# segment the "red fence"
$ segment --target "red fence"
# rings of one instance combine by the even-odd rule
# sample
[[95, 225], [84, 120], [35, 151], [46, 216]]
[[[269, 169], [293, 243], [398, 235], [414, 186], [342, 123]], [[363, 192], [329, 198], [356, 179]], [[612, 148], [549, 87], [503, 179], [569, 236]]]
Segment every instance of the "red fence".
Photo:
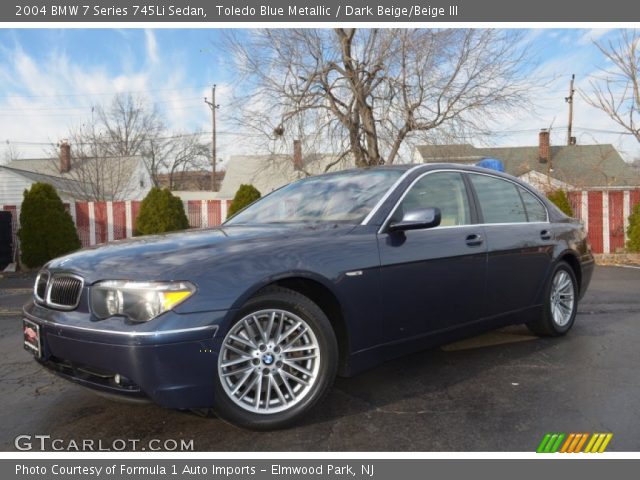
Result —
[[[140, 207], [140, 201], [120, 201], [118, 202], [77, 202], [65, 203], [65, 206], [73, 218], [82, 246], [88, 246], [132, 237], [135, 230], [136, 222]], [[204, 228], [220, 225], [226, 218], [231, 201], [226, 199], [217, 199], [213, 200], [189, 200], [183, 202], [189, 222], [191, 228]], [[1, 205], [0, 209], [12, 212], [13, 225], [14, 249], [17, 244], [17, 235], [20, 207], [13, 205]]]
[[[594, 253], [615, 253], [624, 248], [626, 241], [626, 232], [628, 225], [628, 218], [634, 206], [640, 203], [640, 188], [631, 190], [612, 189], [608, 190], [573, 191], [568, 194], [576, 217], [584, 222]], [[75, 223], [82, 245], [87, 246], [132, 237], [140, 207], [140, 201], [123, 201], [119, 202], [73, 202], [66, 205]], [[191, 228], [203, 228], [220, 225], [226, 218], [230, 200], [191, 200], [183, 202]], [[13, 219], [14, 249], [17, 244], [16, 237], [20, 207], [14, 205], [1, 205], [0, 209], [12, 212]]]
[[632, 210], [640, 201], [640, 189], [625, 190], [617, 189], [603, 190], [577, 191], [569, 192], [569, 198], [576, 217], [583, 221], [588, 232], [589, 240], [595, 253], [602, 254], [615, 253], [624, 249], [627, 240], [626, 233], [628, 226], [628, 218]]

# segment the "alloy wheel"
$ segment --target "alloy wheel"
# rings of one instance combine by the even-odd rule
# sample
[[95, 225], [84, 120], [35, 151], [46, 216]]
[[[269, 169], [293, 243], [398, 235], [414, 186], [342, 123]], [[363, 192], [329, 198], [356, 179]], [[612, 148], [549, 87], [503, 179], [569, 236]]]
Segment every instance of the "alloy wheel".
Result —
[[265, 309], [249, 314], [236, 323], [229, 331], [224, 339], [218, 361], [218, 371], [224, 391], [235, 404], [252, 413], [271, 414], [288, 410], [304, 399], [317, 381], [321, 358], [320, 348], [315, 334], [309, 324], [299, 316], [291, 312], [279, 309]]
[[550, 302], [551, 313], [554, 323], [560, 327], [564, 327], [570, 322], [574, 312], [575, 292], [574, 284], [569, 274], [563, 270], [558, 270], [553, 279], [550, 295], [551, 295]]

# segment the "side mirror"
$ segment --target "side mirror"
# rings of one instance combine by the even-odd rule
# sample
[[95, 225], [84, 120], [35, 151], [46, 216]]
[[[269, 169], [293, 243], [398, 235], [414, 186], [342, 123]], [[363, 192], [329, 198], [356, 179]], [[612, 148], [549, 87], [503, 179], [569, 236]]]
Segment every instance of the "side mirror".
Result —
[[441, 221], [441, 213], [440, 208], [432, 208], [416, 209], [407, 211], [404, 215], [401, 221], [390, 223], [387, 229], [390, 232], [423, 229], [432, 228], [438, 226]]

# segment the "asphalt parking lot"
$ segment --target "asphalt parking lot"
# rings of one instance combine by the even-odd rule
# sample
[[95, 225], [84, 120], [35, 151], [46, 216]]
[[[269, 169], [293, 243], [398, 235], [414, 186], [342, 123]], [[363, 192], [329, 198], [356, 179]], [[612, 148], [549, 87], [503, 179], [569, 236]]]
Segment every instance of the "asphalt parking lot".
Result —
[[195, 450], [212, 451], [534, 451], [546, 432], [612, 432], [614, 436], [607, 451], [640, 451], [640, 268], [598, 267], [589, 292], [582, 302], [575, 326], [567, 337], [551, 339], [532, 337], [524, 327], [514, 327], [389, 362], [354, 378], [338, 379], [326, 402], [295, 429], [264, 433], [243, 431], [214, 418], [204, 418], [192, 412], [172, 411], [153, 405], [131, 405], [110, 401], [82, 388], [59, 379], [41, 369], [23, 349], [19, 308], [29, 297], [32, 277], [0, 278], [0, 451], [15, 451], [14, 440], [17, 435], [47, 435], [67, 441], [90, 439], [109, 445], [116, 439], [139, 439], [142, 446], [151, 439], [193, 440]]

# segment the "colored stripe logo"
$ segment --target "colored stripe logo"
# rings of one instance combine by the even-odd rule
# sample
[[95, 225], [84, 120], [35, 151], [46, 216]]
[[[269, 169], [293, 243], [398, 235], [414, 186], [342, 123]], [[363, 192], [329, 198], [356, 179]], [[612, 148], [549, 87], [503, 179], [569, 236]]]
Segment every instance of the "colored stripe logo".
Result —
[[564, 433], [547, 433], [543, 438], [536, 451], [538, 453], [603, 453], [614, 435], [611, 433], [569, 433], [568, 435]]

